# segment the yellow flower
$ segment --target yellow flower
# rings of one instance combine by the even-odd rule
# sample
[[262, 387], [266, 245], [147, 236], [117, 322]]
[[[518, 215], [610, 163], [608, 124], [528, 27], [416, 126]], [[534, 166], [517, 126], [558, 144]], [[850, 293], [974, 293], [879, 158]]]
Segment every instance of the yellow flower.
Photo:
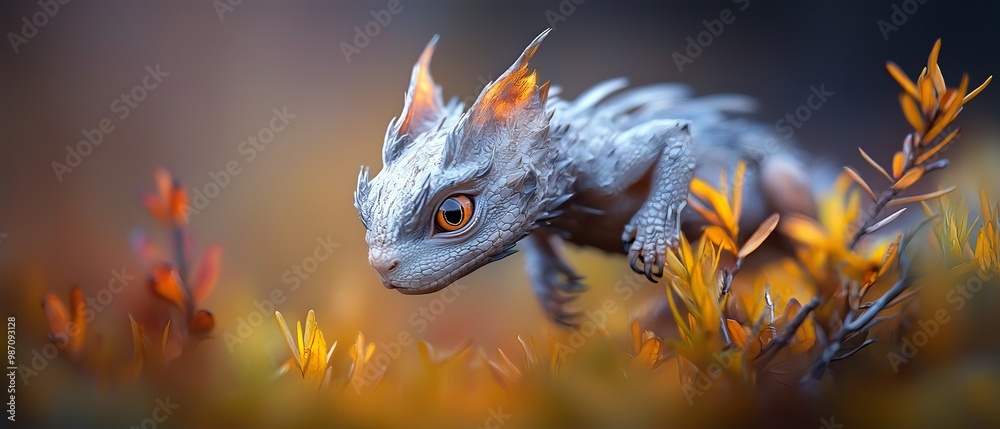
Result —
[[855, 190], [848, 192], [852, 177], [843, 173], [836, 181], [832, 192], [823, 198], [819, 207], [818, 220], [796, 215], [787, 216], [782, 225], [783, 233], [804, 246], [798, 255], [814, 277], [825, 280], [832, 263], [844, 262], [843, 270], [850, 278], [860, 281], [866, 280], [879, 265], [859, 255], [848, 247], [856, 230], [860, 212], [860, 194]]
[[355, 344], [350, 350], [350, 354], [353, 361], [349, 374], [350, 383], [354, 387], [356, 392], [360, 394], [366, 386], [370, 386], [373, 388], [379, 384], [388, 367], [380, 367], [371, 363], [376, 350], [376, 345], [373, 343], [366, 344], [363, 334], [359, 331]]
[[275, 318], [284, 335], [293, 356], [290, 363], [294, 363], [304, 380], [311, 381], [318, 381], [324, 379], [333, 352], [336, 346], [336, 341], [328, 350], [322, 331], [318, 328], [314, 311], [310, 310], [308, 313], [304, 332], [301, 322], [296, 322], [296, 338], [293, 337], [283, 317], [280, 312], [275, 311]]
[[[721, 170], [720, 189], [716, 189], [698, 178], [693, 179], [690, 190], [693, 197], [688, 199], [690, 206], [704, 218], [710, 225], [704, 229], [703, 234], [722, 249], [731, 253], [742, 259], [754, 251], [767, 238], [777, 225], [779, 218], [777, 213], [773, 214], [761, 224], [751, 237], [742, 246], [738, 246], [739, 228], [739, 223], [741, 215], [743, 187], [745, 181], [746, 163], [740, 159], [735, 167], [731, 194], [728, 187], [728, 181], [725, 169]], [[711, 205], [710, 210], [705, 204]]]

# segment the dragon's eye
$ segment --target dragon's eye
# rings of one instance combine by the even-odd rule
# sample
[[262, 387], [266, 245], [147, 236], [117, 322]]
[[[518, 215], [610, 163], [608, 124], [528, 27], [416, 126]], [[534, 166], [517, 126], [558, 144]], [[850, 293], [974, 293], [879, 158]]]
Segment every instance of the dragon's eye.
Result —
[[462, 228], [471, 220], [473, 212], [473, 200], [468, 196], [459, 194], [447, 198], [439, 207], [435, 216], [435, 221], [437, 229], [444, 232], [451, 232]]

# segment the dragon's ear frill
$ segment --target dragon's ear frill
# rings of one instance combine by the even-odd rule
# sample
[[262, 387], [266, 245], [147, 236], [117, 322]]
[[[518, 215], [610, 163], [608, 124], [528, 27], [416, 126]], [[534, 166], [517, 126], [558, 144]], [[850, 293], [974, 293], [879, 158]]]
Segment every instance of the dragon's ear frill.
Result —
[[436, 85], [430, 73], [430, 63], [438, 37], [436, 34], [427, 45], [412, 70], [410, 85], [405, 95], [404, 107], [401, 116], [390, 124], [383, 147], [383, 163], [387, 165], [400, 154], [407, 144], [411, 143], [417, 136], [431, 129], [441, 117], [443, 113], [442, 91], [440, 86]]

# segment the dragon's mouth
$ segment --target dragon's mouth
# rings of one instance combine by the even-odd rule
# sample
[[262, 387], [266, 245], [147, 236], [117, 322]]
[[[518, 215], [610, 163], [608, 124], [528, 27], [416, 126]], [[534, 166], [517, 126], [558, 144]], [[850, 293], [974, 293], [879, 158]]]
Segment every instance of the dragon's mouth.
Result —
[[383, 280], [383, 284], [386, 288], [395, 290], [406, 295], [421, 295], [436, 292], [448, 286], [459, 279], [481, 267], [491, 262], [491, 256], [487, 253], [483, 253], [474, 258], [459, 264], [453, 268], [446, 268], [446, 274], [434, 277], [432, 281], [424, 281], [432, 278], [428, 277], [423, 278], [411, 283], [399, 283], [386, 280]]

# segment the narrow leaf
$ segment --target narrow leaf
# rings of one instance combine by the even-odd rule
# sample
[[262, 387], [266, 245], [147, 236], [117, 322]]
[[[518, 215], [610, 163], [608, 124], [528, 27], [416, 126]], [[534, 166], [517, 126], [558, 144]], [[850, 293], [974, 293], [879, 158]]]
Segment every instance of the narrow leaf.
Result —
[[885, 169], [872, 159], [863, 149], [859, 147], [859, 151], [864, 159], [874, 168], [879, 172], [891, 182], [893, 181], [893, 178], [887, 173]]
[[906, 208], [902, 208], [878, 222], [871, 226], [866, 229], [866, 233], [871, 233], [875, 232], [879, 230], [890, 223], [897, 218], [904, 212], [906, 211]]
[[989, 76], [982, 84], [970, 93], [963, 98], [962, 105], [970, 101], [974, 98], [983, 90], [988, 86], [992, 79], [992, 76]]
[[913, 168], [907, 171], [892, 187], [897, 190], [901, 190], [906, 189], [911, 186], [919, 180], [922, 176], [925, 170], [919, 167], [917, 168]]
[[892, 167], [893, 177], [898, 179], [903, 173], [904, 160], [904, 156], [902, 152], [896, 152], [893, 158]]
[[746, 170], [746, 163], [741, 158], [737, 163], [734, 174], [732, 206], [734, 221], [738, 224], [741, 215], [743, 192], [743, 188], [745, 180]]
[[795, 215], [789, 215], [782, 224], [782, 231], [788, 236], [804, 244], [818, 244], [825, 240], [825, 233], [821, 226], [812, 219]]
[[275, 311], [274, 315], [277, 323], [285, 338], [288, 346], [292, 353], [296, 367], [301, 372], [302, 370], [302, 365], [299, 350], [293, 337], [282, 315], [279, 311]]
[[870, 187], [860, 176], [856, 170], [849, 166], [845, 166], [844, 169], [847, 174], [871, 197], [873, 201], [877, 201], [877, 197]]
[[757, 249], [775, 229], [779, 221], [780, 217], [778, 213], [774, 213], [766, 219], [751, 236], [746, 242], [740, 250], [738, 254], [739, 259], [747, 256]]
[[726, 319], [726, 325], [729, 332], [731, 338], [736, 345], [741, 349], [743, 349], [748, 341], [748, 336], [745, 330], [740, 323], [732, 319]]
[[[925, 201], [931, 199], [937, 198], [954, 190], [957, 186], [950, 186], [950, 187], [936, 191], [915, 196], [896, 198], [889, 201], [888, 206], [892, 206]], [[930, 209], [924, 211], [926, 212]]]
[[911, 97], [906, 94], [899, 94], [899, 101], [905, 117], [913, 129], [919, 132], [923, 132], [925, 129], [925, 123], [922, 115], [918, 107], [912, 97]]
[[912, 80], [910, 80], [898, 65], [890, 61], [885, 65], [890, 74], [904, 90], [914, 98], [919, 98], [916, 87]]
[[915, 161], [918, 166], [928, 160], [938, 152], [948, 145], [960, 132], [960, 128], [957, 128], [950, 133], [937, 145], [931, 149], [925, 152]]

